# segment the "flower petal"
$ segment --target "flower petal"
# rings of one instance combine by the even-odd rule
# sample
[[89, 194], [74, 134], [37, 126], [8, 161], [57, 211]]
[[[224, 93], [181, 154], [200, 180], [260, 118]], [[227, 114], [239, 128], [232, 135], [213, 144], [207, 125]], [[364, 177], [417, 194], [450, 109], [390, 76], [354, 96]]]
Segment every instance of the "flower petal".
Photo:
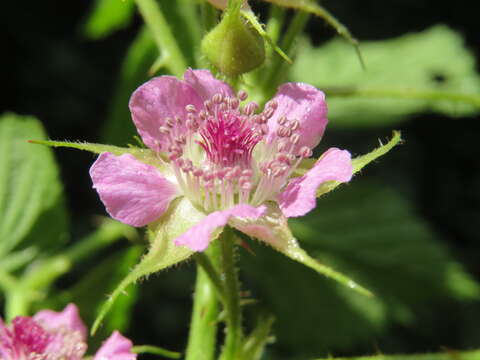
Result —
[[105, 341], [95, 355], [93, 360], [135, 360], [138, 356], [132, 352], [132, 342], [128, 339], [120, 334], [118, 331], [114, 331], [110, 337]]
[[181, 118], [181, 124], [175, 123], [177, 135], [183, 134], [186, 130], [185, 123], [187, 113], [185, 109], [185, 105], [192, 104], [198, 109], [203, 108], [203, 102], [194, 89], [184, 81], [181, 81], [172, 76], [161, 76], [152, 79], [141, 86], [133, 93], [130, 99], [129, 106], [133, 120], [142, 139], [146, 145], [155, 151], [165, 151], [170, 144], [169, 136], [164, 134], [160, 131], [160, 127], [164, 126], [167, 118], [175, 119], [176, 115]]
[[249, 218], [255, 219], [263, 215], [266, 210], [266, 206], [261, 206], [257, 208], [246, 204], [241, 204], [227, 210], [217, 211], [212, 213], [207, 216], [180, 236], [174, 240], [177, 246], [185, 246], [195, 251], [202, 251], [206, 249], [211, 240], [213, 232], [218, 228], [225, 226], [232, 217]]
[[102, 153], [91, 167], [90, 172], [94, 187], [97, 191], [109, 214], [115, 219], [127, 224], [139, 227], [147, 224], [159, 218], [167, 209], [172, 199], [179, 195], [177, 187], [169, 181], [154, 167], [138, 161], [134, 156], [127, 154], [116, 156], [110, 153]]
[[228, 84], [215, 78], [209, 70], [197, 70], [187, 69], [184, 75], [184, 81], [192, 87], [197, 93], [203, 101], [210, 99], [214, 95], [219, 93], [225, 96], [233, 97], [235, 94], [234, 92]]
[[269, 132], [267, 136], [267, 142], [271, 142], [277, 137], [278, 121], [284, 115], [289, 121], [298, 120], [300, 125], [297, 132], [300, 136], [296, 148], [298, 151], [301, 147], [306, 146], [312, 149], [317, 146], [321, 139], [328, 121], [327, 116], [327, 106], [325, 100], [325, 96], [323, 92], [310, 85], [302, 83], [285, 83], [279, 87], [277, 93], [271, 101], [275, 101], [278, 105], [276, 110], [268, 122]]
[[349, 152], [335, 148], [329, 148], [308, 172], [301, 177], [295, 178], [289, 183], [283, 192], [279, 194], [278, 202], [283, 213], [286, 217], [295, 217], [304, 215], [313, 209], [316, 205], [316, 190], [323, 182], [332, 181], [347, 182], [351, 179], [353, 171], [351, 161], [351, 156]]
[[63, 329], [63, 331], [67, 330], [70, 332], [78, 332], [81, 336], [81, 341], [85, 341], [87, 337], [87, 330], [84, 324], [79, 315], [78, 308], [73, 304], [68, 304], [62, 312], [57, 312], [50, 310], [44, 310], [40, 311], [33, 316], [33, 320], [37, 322], [44, 328], [47, 330], [54, 330]]

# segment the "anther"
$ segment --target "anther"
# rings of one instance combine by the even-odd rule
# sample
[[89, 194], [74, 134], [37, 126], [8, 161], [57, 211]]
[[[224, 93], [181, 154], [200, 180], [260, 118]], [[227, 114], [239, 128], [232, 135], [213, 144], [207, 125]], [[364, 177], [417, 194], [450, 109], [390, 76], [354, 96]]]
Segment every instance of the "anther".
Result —
[[246, 91], [242, 90], [240, 90], [237, 95], [240, 101], [245, 101], [248, 97], [248, 93]]
[[189, 113], [195, 113], [197, 111], [196, 107], [192, 104], [188, 104], [187, 106], [186, 104], [185, 110]]
[[280, 125], [285, 125], [286, 121], [287, 123], [287, 118], [284, 116], [282, 116], [278, 118], [277, 123]]
[[169, 128], [173, 128], [175, 124], [173, 119], [171, 117], [167, 117], [165, 120], [166, 127], [167, 125]]
[[212, 99], [213, 103], [218, 104], [222, 103], [223, 99], [223, 98], [222, 94], [216, 93], [218, 94], [213, 95]]
[[290, 142], [295, 145], [296, 144], [298, 143], [300, 136], [298, 133], [294, 133], [296, 134], [292, 134], [292, 136], [290, 138]]
[[170, 134], [170, 129], [168, 127], [164, 126], [160, 126], [159, 129], [159, 131], [161, 134], [168, 135]]
[[312, 151], [309, 147], [305, 146], [304, 146], [300, 149], [299, 153], [299, 157], [300, 156], [303, 158], [308, 158], [312, 156]]
[[298, 120], [294, 120], [290, 122], [290, 129], [293, 131], [297, 130], [299, 128], [300, 124]]

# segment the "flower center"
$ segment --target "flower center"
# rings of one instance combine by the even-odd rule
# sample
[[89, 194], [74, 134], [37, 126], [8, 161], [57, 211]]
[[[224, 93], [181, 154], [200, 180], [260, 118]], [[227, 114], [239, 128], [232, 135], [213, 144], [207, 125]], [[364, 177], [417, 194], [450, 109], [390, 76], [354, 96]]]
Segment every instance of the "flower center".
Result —
[[208, 212], [227, 208], [240, 203], [249, 203], [256, 206], [273, 197], [286, 182], [288, 177], [303, 157], [310, 156], [310, 149], [296, 150], [299, 123], [282, 118], [278, 120], [279, 125], [275, 140], [268, 143], [264, 141], [268, 131], [267, 123], [277, 108], [277, 102], [269, 102], [261, 113], [255, 114], [258, 105], [253, 102], [247, 103], [244, 107], [239, 104], [247, 98], [246, 92], [240, 92], [237, 97], [228, 97], [218, 94], [203, 103], [203, 108], [199, 111], [192, 105], [186, 105], [187, 116], [185, 121], [177, 117], [175, 120], [168, 119], [160, 131], [170, 136], [169, 157], [179, 185], [190, 200]]

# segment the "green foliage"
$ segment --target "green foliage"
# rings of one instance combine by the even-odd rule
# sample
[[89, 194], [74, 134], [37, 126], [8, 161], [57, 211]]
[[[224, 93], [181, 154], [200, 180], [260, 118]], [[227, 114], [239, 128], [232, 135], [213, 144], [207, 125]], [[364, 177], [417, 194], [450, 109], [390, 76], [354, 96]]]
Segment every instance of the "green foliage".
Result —
[[[293, 263], [288, 263], [263, 247], [254, 244], [253, 250], [258, 256], [244, 255], [243, 260], [245, 269], [257, 295], [277, 319], [274, 330], [280, 344], [296, 355], [295, 359], [358, 345], [382, 333], [390, 324], [416, 325], [417, 317], [446, 302], [476, 300], [480, 298], [480, 286], [452, 257], [432, 231], [416, 216], [409, 203], [393, 191], [378, 184], [362, 183], [354, 180], [352, 184], [319, 200], [317, 209], [302, 220], [290, 220], [291, 228], [306, 250], [323, 263], [347, 274], [376, 294], [373, 298], [363, 297], [343, 287], [319, 278]], [[295, 293], [295, 301], [290, 297]], [[458, 279], [452, 283], [452, 277]]]
[[4, 114], [0, 119], [0, 259], [8, 255], [12, 250], [31, 246], [45, 251], [57, 247], [66, 240], [68, 228], [68, 220], [64, 202], [62, 185], [59, 180], [58, 170], [51, 150], [45, 147], [40, 148], [27, 142], [31, 138], [45, 139], [45, 133], [39, 121], [32, 117]]
[[130, 24], [134, 11], [134, 0], [96, 0], [92, 9], [84, 26], [83, 31], [86, 36], [92, 39], [99, 39], [107, 36], [114, 32], [127, 26]]
[[471, 52], [465, 48], [462, 37], [457, 33], [444, 26], [439, 25], [419, 33], [408, 34], [395, 39], [372, 42], [364, 42], [361, 47], [366, 65], [365, 72], [358, 66], [349, 46], [337, 39], [332, 41], [321, 47], [315, 48], [305, 42], [300, 47], [297, 60], [291, 70], [291, 80], [311, 83], [327, 92], [331, 124], [335, 126], [357, 126], [390, 125], [399, 121], [407, 115], [423, 111], [434, 111], [454, 117], [472, 115], [480, 109], [480, 77], [475, 70], [475, 61]]

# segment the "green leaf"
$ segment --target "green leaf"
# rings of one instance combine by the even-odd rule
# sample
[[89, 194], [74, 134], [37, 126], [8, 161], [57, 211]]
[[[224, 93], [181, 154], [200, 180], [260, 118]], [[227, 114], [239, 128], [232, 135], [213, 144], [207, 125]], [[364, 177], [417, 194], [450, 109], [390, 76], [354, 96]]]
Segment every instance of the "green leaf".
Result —
[[387, 355], [381, 354], [372, 356], [352, 357], [345, 358], [331, 357], [316, 360], [450, 360], [454, 359], [461, 360], [480, 360], [480, 350], [460, 351], [448, 349], [444, 351], [439, 353], [410, 354], [405, 354]]
[[129, 25], [134, 13], [134, 0], [96, 0], [83, 28], [83, 31], [86, 36], [92, 39], [99, 39], [107, 36], [116, 31]]
[[47, 148], [40, 148], [28, 143], [27, 140], [33, 138], [41, 139], [45, 138], [45, 133], [39, 121], [32, 117], [23, 116], [7, 113], [0, 117], [0, 258], [19, 246], [26, 247], [30, 245], [47, 250], [58, 246], [66, 239], [68, 223], [63, 196], [63, 189], [59, 179], [58, 170], [51, 150]]
[[[274, 331], [283, 350], [296, 354], [299, 358], [316, 356], [323, 352], [346, 349], [363, 344], [369, 347], [372, 338], [381, 334], [391, 326], [395, 325], [434, 329], [445, 321], [444, 307], [447, 302], [451, 309], [460, 308], [459, 302], [478, 300], [480, 296], [480, 286], [464, 267], [452, 258], [445, 246], [422, 220], [418, 218], [410, 203], [392, 190], [378, 184], [353, 180], [351, 184], [318, 200], [317, 209], [302, 219], [290, 219], [290, 227], [307, 252], [326, 265], [347, 274], [372, 291], [376, 296], [372, 298], [361, 296], [335, 283], [314, 276], [295, 264], [284, 260], [259, 246], [253, 246], [255, 257], [245, 254], [243, 268], [247, 272], [249, 281], [256, 290], [255, 294], [277, 318]], [[295, 305], [293, 307], [290, 294], [295, 294]], [[431, 322], [422, 321], [426, 316]]]
[[149, 251], [136, 266], [118, 285], [101, 308], [99, 313], [91, 329], [92, 335], [96, 332], [106, 314], [109, 312], [119, 295], [125, 292], [130, 285], [136, 282], [141, 278], [157, 272], [180, 262], [190, 257], [194, 252], [185, 247], [175, 245], [173, 240], [202, 219], [205, 215], [194, 208], [188, 199], [182, 198], [174, 201], [170, 206], [169, 211], [160, 218], [156, 223], [151, 225], [152, 237], [151, 245]]
[[301, 46], [297, 60], [292, 68], [290, 79], [294, 81], [306, 81], [326, 91], [329, 107], [329, 115], [332, 125], [343, 126], [361, 126], [388, 125], [398, 122], [408, 115], [424, 111], [433, 111], [455, 117], [472, 115], [480, 110], [480, 78], [475, 69], [475, 59], [471, 52], [465, 48], [461, 35], [445, 26], [439, 25], [422, 32], [409, 34], [390, 40], [362, 43], [362, 52], [365, 59], [367, 71], [360, 70], [354, 63], [356, 61], [347, 45], [338, 40], [334, 40], [319, 48], [314, 48], [306, 42]]

